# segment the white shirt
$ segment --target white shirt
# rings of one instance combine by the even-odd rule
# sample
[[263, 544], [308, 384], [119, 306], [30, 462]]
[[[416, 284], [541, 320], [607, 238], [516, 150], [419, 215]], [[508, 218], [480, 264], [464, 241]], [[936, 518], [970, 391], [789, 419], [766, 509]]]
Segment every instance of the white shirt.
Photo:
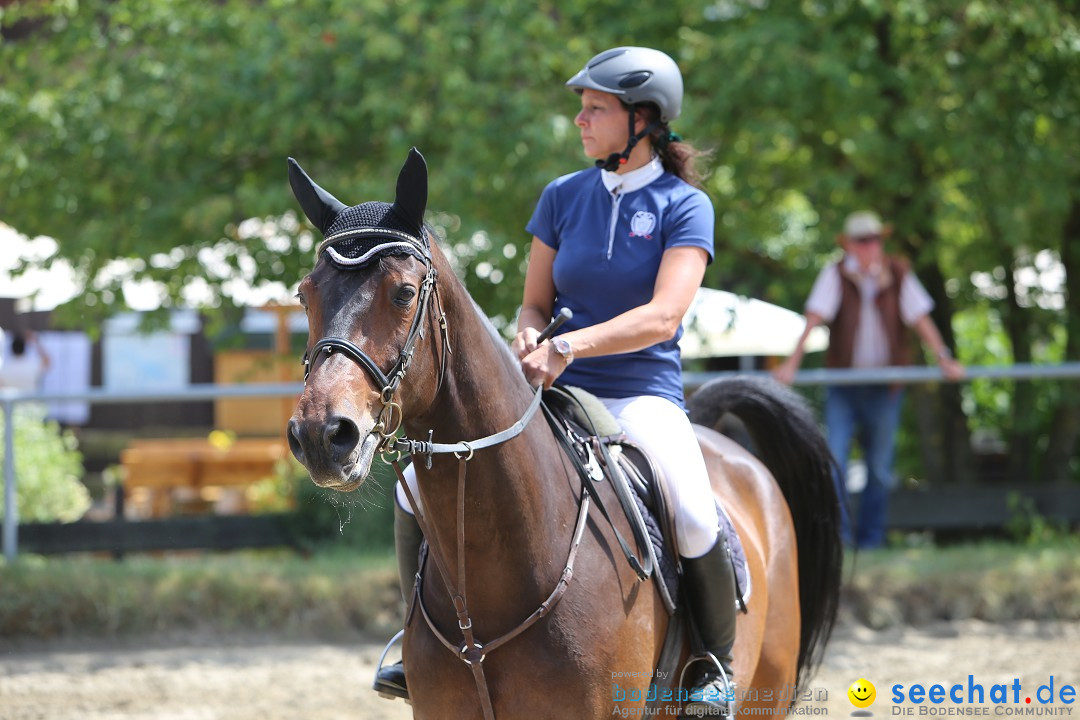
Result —
[[[858, 327], [855, 334], [851, 367], [884, 367], [890, 364], [889, 342], [875, 301], [879, 288], [880, 265], [863, 272], [854, 257], [846, 255], [842, 261], [844, 271], [850, 276], [858, 277], [861, 302]], [[827, 265], [818, 275], [805, 306], [805, 311], [820, 316], [827, 323], [831, 323], [837, 314], [842, 298], [840, 263]], [[909, 327], [934, 308], [933, 300], [910, 269], [904, 275], [899, 294], [899, 307], [901, 320]]]
[[601, 171], [602, 180], [605, 187], [610, 193], [616, 193], [625, 194], [639, 189], [654, 181], [662, 175], [664, 171], [662, 161], [658, 155], [654, 155], [649, 163], [626, 173], [621, 174], [605, 170]]
[[44, 370], [42, 359], [34, 348], [27, 347], [25, 352], [19, 356], [8, 353], [0, 370], [0, 386], [11, 388], [23, 392], [33, 392], [39, 390], [39, 382]]

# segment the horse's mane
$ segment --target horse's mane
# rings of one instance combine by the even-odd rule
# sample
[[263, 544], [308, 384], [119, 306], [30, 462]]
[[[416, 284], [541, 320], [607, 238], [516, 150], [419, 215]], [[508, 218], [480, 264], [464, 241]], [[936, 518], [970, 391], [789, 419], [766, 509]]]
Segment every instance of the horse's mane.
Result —
[[[476, 315], [495, 346], [507, 362], [514, 366], [518, 365], [519, 361], [504, 338], [481, 307], [467, 290], [463, 281], [456, 274], [452, 273], [454, 281], [459, 285], [462, 292], [471, 304]], [[438, 245], [441, 250], [443, 240], [433, 226], [424, 223], [425, 237], [431, 247]], [[521, 378], [522, 385], [527, 383], [522, 373]], [[444, 259], [447, 254], [443, 253]]]
[[[510, 362], [516, 365], [518, 363], [518, 359], [514, 354], [509, 345], [490, 319], [476, 301], [469, 295], [471, 301], [475, 310], [493, 342]], [[521, 379], [524, 381], [524, 374]]]

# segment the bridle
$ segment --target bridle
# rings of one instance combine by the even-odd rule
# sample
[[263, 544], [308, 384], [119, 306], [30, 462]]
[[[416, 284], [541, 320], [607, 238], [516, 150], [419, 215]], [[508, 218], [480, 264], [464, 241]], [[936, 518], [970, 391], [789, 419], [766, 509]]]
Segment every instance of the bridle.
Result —
[[[337, 350], [363, 368], [379, 387], [382, 406], [375, 426], [372, 431], [378, 433], [381, 439], [377, 448], [378, 453], [393, 453], [398, 440], [396, 435], [403, 421], [403, 413], [396, 396], [413, 358], [418, 339], [423, 338], [429, 305], [433, 302], [438, 308], [438, 321], [442, 342], [439, 378], [434, 395], [438, 395], [444, 380], [450, 347], [446, 317], [438, 293], [437, 280], [438, 274], [431, 259], [430, 250], [416, 239], [404, 233], [395, 233], [389, 238], [398, 242], [405, 237], [418, 252], [426, 267], [426, 274], [420, 285], [417, 298], [417, 310], [413, 317], [406, 339], [395, 363], [388, 373], [383, 373], [371, 356], [345, 337], [326, 336], [317, 341], [303, 355], [305, 386], [319, 352], [325, 351], [328, 355]], [[333, 254], [333, 244], [338, 238], [331, 236], [320, 245], [319, 256], [325, 250]]]
[[[385, 458], [396, 453], [397, 457], [386, 461], [393, 466], [403, 489], [415, 512], [415, 517], [428, 543], [428, 553], [434, 561], [454, 607], [463, 642], [459, 645], [447, 639], [434, 622], [424, 604], [421, 592], [422, 570], [416, 576], [410, 608], [420, 607], [422, 616], [437, 639], [469, 667], [473, 675], [485, 720], [494, 720], [495, 716], [482, 663], [488, 654], [519, 635], [549, 613], [558, 603], [568, 588], [590, 508], [590, 491], [583, 485], [574, 533], [563, 571], [553, 590], [540, 606], [510, 631], [484, 645], [475, 637], [466, 599], [465, 548], [465, 511], [464, 492], [467, 464], [477, 450], [503, 443], [522, 433], [541, 405], [542, 387], [536, 389], [533, 399], [520, 419], [504, 430], [476, 440], [453, 443], [433, 443], [431, 430], [427, 442], [397, 435], [403, 422], [403, 410], [395, 398], [412, 360], [418, 340], [422, 338], [429, 305], [434, 303], [437, 307], [442, 346], [439, 380], [433, 397], [437, 396], [444, 382], [450, 345], [447, 321], [438, 291], [437, 276], [428, 247], [406, 233], [387, 234], [388, 241], [407, 240], [420, 254], [428, 270], [418, 292], [418, 307], [397, 361], [388, 373], [384, 373], [370, 356], [350, 340], [329, 335], [315, 342], [303, 357], [305, 386], [318, 353], [338, 351], [362, 367], [381, 389], [382, 407], [374, 429], [381, 437], [377, 451]], [[418, 503], [403, 474], [399, 460], [402, 453], [426, 456], [426, 468], [431, 469], [432, 455], [453, 453], [459, 464], [457, 490], [457, 580], [451, 578], [437, 534], [419, 509], [430, 505]], [[325, 249], [333, 255], [333, 235], [320, 245], [319, 256]], [[567, 316], [563, 316], [542, 333], [541, 337], [551, 334]]]
[[[437, 396], [444, 383], [451, 348], [447, 321], [438, 290], [436, 270], [428, 247], [412, 236], [398, 232], [388, 236], [388, 243], [399, 244], [404, 237], [418, 251], [427, 271], [418, 291], [417, 308], [404, 344], [394, 366], [385, 374], [371, 356], [346, 338], [332, 336], [322, 337], [303, 356], [305, 386], [318, 353], [325, 351], [328, 355], [337, 350], [362, 367], [381, 389], [380, 400], [383, 406], [373, 431], [380, 435], [380, 442], [375, 451], [385, 456], [393, 454], [425, 455], [426, 467], [430, 469], [432, 454], [467, 453], [469, 458], [477, 450], [503, 443], [520, 434], [539, 408], [541, 401], [541, 389], [537, 389], [530, 404], [519, 420], [504, 430], [476, 440], [451, 443], [436, 443], [429, 440], [417, 440], [397, 435], [403, 422], [402, 408], [395, 398], [413, 358], [417, 341], [424, 337], [424, 327], [429, 307], [433, 302], [437, 309], [442, 346], [439, 377], [433, 397]], [[339, 237], [331, 236], [320, 245], [319, 254], [325, 250], [333, 256], [333, 244]], [[541, 334], [541, 339], [552, 333], [566, 318], [561, 317]]]

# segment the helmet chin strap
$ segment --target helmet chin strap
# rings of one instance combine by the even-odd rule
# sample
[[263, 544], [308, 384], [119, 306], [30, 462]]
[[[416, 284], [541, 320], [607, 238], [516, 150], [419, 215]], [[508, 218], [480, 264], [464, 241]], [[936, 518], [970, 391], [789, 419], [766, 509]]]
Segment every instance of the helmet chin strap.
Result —
[[634, 134], [634, 127], [636, 119], [636, 112], [632, 107], [629, 112], [628, 131], [629, 138], [628, 143], [622, 153], [611, 153], [606, 160], [596, 160], [595, 164], [598, 168], [612, 172], [617, 171], [619, 167], [626, 164], [633, 149], [639, 141], [660, 125], [658, 120], [652, 122], [639, 133]]

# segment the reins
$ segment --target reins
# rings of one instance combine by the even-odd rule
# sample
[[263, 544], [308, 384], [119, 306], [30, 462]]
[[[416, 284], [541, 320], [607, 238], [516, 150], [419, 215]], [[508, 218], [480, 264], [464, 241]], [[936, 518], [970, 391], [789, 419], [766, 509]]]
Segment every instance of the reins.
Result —
[[509, 427], [491, 435], [472, 441], [461, 441], [454, 443], [435, 443], [431, 441], [413, 440], [403, 436], [388, 443], [386, 452], [394, 452], [416, 456], [425, 456], [425, 468], [430, 470], [432, 455], [452, 453], [456, 454], [469, 453], [468, 458], [477, 450], [483, 449], [503, 443], [519, 435], [526, 427], [541, 405], [542, 397], [542, 388], [538, 388], [522, 417]]

